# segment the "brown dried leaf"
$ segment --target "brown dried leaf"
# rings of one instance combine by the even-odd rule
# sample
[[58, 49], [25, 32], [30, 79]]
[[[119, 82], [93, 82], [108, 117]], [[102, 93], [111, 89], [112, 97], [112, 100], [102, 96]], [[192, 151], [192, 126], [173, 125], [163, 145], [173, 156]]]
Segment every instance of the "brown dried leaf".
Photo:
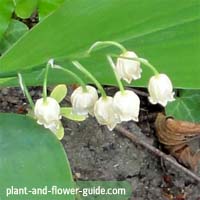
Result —
[[169, 151], [171, 155], [172, 155], [181, 163], [190, 168], [194, 171], [196, 171], [197, 170], [198, 162], [200, 159], [200, 151], [197, 151], [195, 154], [186, 143], [181, 145], [169, 146], [165, 146]]
[[191, 140], [196, 138], [200, 136], [200, 124], [188, 122], [186, 121], [179, 121], [175, 120], [172, 118], [168, 118], [160, 112], [158, 115], [155, 123], [157, 135], [159, 139], [160, 143], [164, 144], [166, 149], [168, 149], [171, 155], [173, 155], [178, 161], [182, 163], [186, 166], [194, 170], [196, 170], [198, 162], [200, 159], [200, 152], [194, 153], [193, 153], [188, 144]]

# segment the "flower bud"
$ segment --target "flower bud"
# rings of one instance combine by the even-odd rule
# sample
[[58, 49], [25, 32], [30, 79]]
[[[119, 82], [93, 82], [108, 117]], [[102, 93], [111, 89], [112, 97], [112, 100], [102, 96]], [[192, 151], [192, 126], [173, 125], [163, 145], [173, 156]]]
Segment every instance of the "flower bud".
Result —
[[[140, 62], [128, 59], [122, 58], [118, 58], [117, 61], [116, 66], [116, 70], [120, 79], [122, 79], [129, 83], [131, 83], [132, 79], [136, 80], [137, 79], [141, 78], [141, 74], [142, 70], [140, 66]], [[134, 52], [128, 51], [124, 53], [119, 56], [133, 58], [138, 58], [138, 57]]]
[[118, 116], [114, 113], [113, 106], [113, 98], [108, 96], [105, 98], [101, 97], [96, 103], [94, 107], [94, 114], [98, 122], [102, 125], [106, 125], [110, 131], [113, 130], [116, 125], [119, 121], [119, 120]]
[[98, 96], [97, 92], [95, 88], [91, 86], [86, 86], [87, 90], [88, 91], [83, 91], [83, 88], [81, 87], [77, 87], [79, 88], [75, 89], [71, 96], [71, 100], [73, 112], [76, 114], [84, 116], [88, 116], [88, 114], [89, 112], [92, 116], [94, 113], [94, 105], [97, 100], [98, 100]]
[[122, 121], [127, 121], [131, 120], [138, 121], [139, 112], [140, 106], [140, 100], [138, 96], [132, 91], [129, 90], [125, 90], [123, 94], [121, 91], [118, 91], [115, 95], [113, 99], [113, 107], [115, 112], [119, 117], [121, 122]]
[[48, 97], [47, 96], [45, 103], [43, 99], [43, 98], [38, 99], [36, 102], [34, 110], [35, 117], [37, 118], [37, 123], [45, 126], [45, 128], [48, 128], [54, 132], [56, 129], [59, 123], [60, 117], [61, 119], [60, 111], [60, 107], [58, 103], [54, 98]]
[[167, 75], [163, 74], [159, 74], [152, 76], [149, 81], [148, 87], [149, 95], [150, 93], [149, 100], [152, 104], [160, 103], [158, 104], [160, 104], [165, 107], [166, 106], [168, 101], [170, 102], [171, 101], [175, 100], [174, 97], [173, 87], [171, 82]]

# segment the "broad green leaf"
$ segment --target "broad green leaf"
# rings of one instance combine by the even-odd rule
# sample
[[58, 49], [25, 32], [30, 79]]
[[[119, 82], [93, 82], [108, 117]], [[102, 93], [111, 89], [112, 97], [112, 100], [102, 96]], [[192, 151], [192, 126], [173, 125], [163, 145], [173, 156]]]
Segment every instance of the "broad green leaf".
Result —
[[74, 121], [83, 121], [87, 118], [86, 117], [75, 114], [73, 114], [72, 109], [71, 107], [62, 107], [61, 110], [61, 115], [66, 118]]
[[53, 98], [59, 103], [64, 99], [67, 94], [67, 89], [66, 85], [62, 84], [58, 85], [53, 89], [53, 90], [50, 95], [52, 98]]
[[[34, 188], [43, 188], [47, 186], [49, 191], [55, 186], [64, 188], [73, 187], [73, 180], [68, 160], [61, 144], [54, 134], [53, 134], [48, 130], [37, 124], [36, 121], [26, 116], [13, 114], [0, 114], [0, 189], [1, 199], [25, 200], [27, 199], [32, 200], [32, 199], [36, 200], [40, 199], [45, 200], [55, 199], [56, 200], [66, 200], [66, 196], [67, 195], [51, 195], [51, 193], [47, 193], [47, 195], [31, 195], [30, 193], [27, 195], [13, 195], [6, 198], [6, 190], [12, 186], [18, 188], [22, 188], [26, 187], [28, 191]], [[73, 196], [68, 195], [67, 199], [74, 200]]]
[[10, 23], [8, 28], [4, 34], [4, 35], [0, 43], [0, 54], [2, 54], [14, 44], [22, 35], [28, 31], [28, 27], [23, 23], [17, 20], [12, 20]]
[[1, 40], [4, 33], [8, 27], [11, 19], [12, 13], [14, 9], [14, 5], [12, 1], [8, 0], [0, 0], [0, 40]]
[[48, 15], [58, 8], [64, 1], [65, 0], [53, 0], [55, 1], [49, 0], [40, 0], [39, 3], [39, 16], [40, 20], [41, 20]]
[[[105, 58], [105, 53], [121, 53], [113, 47], [99, 50], [91, 56], [87, 58], [81, 59], [90, 45], [99, 40], [112, 40], [120, 42], [129, 50], [135, 51], [139, 56], [147, 59], [158, 68], [160, 72], [168, 74], [172, 81], [175, 87], [200, 88], [199, 79], [198, 75], [200, 72], [199, 66], [200, 58], [197, 53], [200, 52], [200, 6], [199, 1], [195, 0], [162, 0], [162, 3], [158, 0], [141, 1], [137, 0], [103, 0], [99, 1], [89, 0], [76, 0], [72, 1], [65, 1], [62, 6], [36, 26], [27, 34], [0, 59], [0, 77], [13, 76], [19, 71], [29, 71], [41, 68], [50, 58], [54, 58], [59, 63], [74, 70], [74, 67], [66, 62], [74, 59], [78, 59], [104, 84], [114, 84], [116, 83], [113, 75]], [[134, 81], [133, 85], [146, 86], [151, 71], [143, 69], [143, 79], [138, 81]], [[55, 81], [60, 84], [60, 80], [64, 80], [64, 73], [59, 77], [56, 72], [49, 80], [49, 84]], [[29, 81], [32, 82], [36, 78], [32, 77]], [[70, 83], [71, 79], [65, 81]]]
[[38, 0], [16, 0], [16, 6], [15, 11], [17, 16], [24, 19], [27, 18], [28, 18], [32, 15], [36, 8], [38, 3]]
[[189, 121], [194, 122], [200, 122], [200, 90], [181, 90], [180, 95], [180, 97], [177, 97], [176, 100], [168, 104], [166, 108], [166, 114], [170, 116], [172, 116], [176, 119]]

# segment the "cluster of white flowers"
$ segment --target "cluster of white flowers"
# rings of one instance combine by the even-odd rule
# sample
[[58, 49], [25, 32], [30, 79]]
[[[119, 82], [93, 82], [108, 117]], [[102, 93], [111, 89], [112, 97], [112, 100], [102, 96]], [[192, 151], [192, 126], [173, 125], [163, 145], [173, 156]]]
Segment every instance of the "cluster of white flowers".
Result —
[[[72, 94], [71, 99], [73, 110], [76, 114], [87, 116], [89, 114], [94, 115], [99, 123], [103, 125], [107, 125], [108, 129], [111, 130], [119, 123], [123, 121], [130, 121], [128, 120], [138, 121], [139, 112], [140, 108], [140, 100], [136, 93], [130, 90], [118, 91], [112, 98], [111, 96], [101, 97], [98, 100], [97, 92], [95, 88], [91, 86], [87, 86], [88, 91], [83, 91], [82, 87], [78, 87]], [[174, 96], [173, 89], [170, 79], [164, 74], [158, 74], [151, 77], [149, 82], [148, 89], [150, 94], [149, 101], [153, 104], [158, 103], [166, 107], [167, 101], [174, 101], [173, 94]], [[121, 54], [116, 63], [115, 69], [120, 79], [122, 79], [129, 83], [133, 80], [141, 78], [142, 69], [139, 61], [131, 60], [130, 58], [138, 58], [134, 52], [127, 51], [126, 53]], [[129, 59], [126, 59], [127, 56]]]
[[[173, 87], [171, 82], [167, 75], [163, 74], [159, 74], [152, 76], [149, 81], [148, 87], [149, 95], [150, 93], [149, 100], [152, 104], [156, 104], [158, 103], [165, 107], [166, 106], [168, 101], [170, 101], [169, 102], [174, 100], [174, 96]], [[140, 66], [140, 62], [132, 60], [129, 58], [136, 59], [139, 57], [133, 52], [128, 51], [125, 53], [120, 55], [120, 58], [117, 59], [116, 69], [119, 75], [119, 77], [129, 83], [133, 80], [135, 80], [141, 78], [141, 76], [142, 70]], [[127, 57], [130, 59], [125, 59], [125, 57]]]
[[[80, 70], [91, 78], [96, 84], [98, 89], [100, 89], [102, 95], [99, 99], [98, 93], [95, 87], [84, 84], [80, 78], [75, 74], [69, 70], [54, 64], [52, 60], [47, 63], [53, 68], [61, 69], [74, 77], [82, 85], [74, 90], [71, 96], [72, 110], [71, 114], [81, 116], [85, 119], [88, 115], [95, 116], [99, 124], [107, 126], [109, 130], [113, 130], [117, 124], [126, 121], [132, 120], [137, 122], [140, 108], [140, 99], [134, 91], [130, 90], [125, 90], [120, 80], [122, 79], [130, 84], [134, 80], [140, 79], [142, 71], [141, 67], [141, 63], [145, 64], [153, 70], [155, 75], [150, 78], [148, 86], [149, 95], [148, 99], [153, 105], [158, 103], [165, 107], [169, 101], [174, 101], [174, 96], [173, 87], [171, 82], [167, 75], [158, 73], [156, 69], [146, 60], [138, 57], [135, 52], [124, 50], [124, 48], [115, 42], [96, 42], [90, 49], [90, 51], [96, 46], [102, 43], [109, 43], [116, 45], [124, 51], [117, 59], [116, 64], [113, 62], [111, 57], [107, 57], [114, 71], [114, 73], [118, 82], [120, 90], [112, 97], [106, 95], [104, 90], [95, 78], [82, 66], [76, 61], [72, 63]], [[37, 100], [34, 109], [34, 115], [37, 120], [38, 124], [44, 125], [44, 127], [50, 129], [53, 133], [57, 134], [62, 127], [61, 122], [61, 109], [58, 101], [51, 97], [42, 98]], [[20, 84], [23, 90], [22, 80]], [[60, 137], [62, 137], [62, 133]]]
[[72, 92], [71, 100], [73, 108], [73, 112], [80, 114], [86, 115], [90, 114], [94, 115], [99, 123], [103, 125], [107, 125], [109, 129], [110, 130], [111, 130], [115, 127], [117, 123], [119, 123], [123, 121], [127, 121], [131, 120], [138, 121], [139, 110], [140, 102], [139, 98], [134, 92], [129, 90], [125, 90], [123, 93], [119, 90], [112, 98], [111, 96], [101, 97], [98, 100], [97, 93], [97, 92], [95, 88], [91, 86], [86, 86], [91, 88], [88, 91], [83, 93], [82, 88], [80, 87], [74, 90], [73, 94]]

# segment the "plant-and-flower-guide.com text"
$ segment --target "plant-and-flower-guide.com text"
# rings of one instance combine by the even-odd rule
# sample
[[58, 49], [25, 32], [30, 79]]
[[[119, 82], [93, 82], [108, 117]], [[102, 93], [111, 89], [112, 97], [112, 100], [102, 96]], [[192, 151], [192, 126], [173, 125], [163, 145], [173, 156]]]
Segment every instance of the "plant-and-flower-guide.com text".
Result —
[[7, 188], [6, 189], [6, 197], [13, 196], [19, 196], [38, 195], [53, 195], [51, 196], [63, 195], [67, 196], [68, 195], [80, 195], [86, 197], [92, 195], [115, 195], [126, 196], [127, 194], [126, 188], [116, 188], [112, 187], [110, 188], [99, 186], [88, 187], [82, 188], [65, 188], [59, 187], [54, 185], [54, 186], [49, 187], [47, 186], [41, 187], [43, 188], [37, 187], [30, 188], [26, 187], [22, 187], [20, 188], [12, 186]]

